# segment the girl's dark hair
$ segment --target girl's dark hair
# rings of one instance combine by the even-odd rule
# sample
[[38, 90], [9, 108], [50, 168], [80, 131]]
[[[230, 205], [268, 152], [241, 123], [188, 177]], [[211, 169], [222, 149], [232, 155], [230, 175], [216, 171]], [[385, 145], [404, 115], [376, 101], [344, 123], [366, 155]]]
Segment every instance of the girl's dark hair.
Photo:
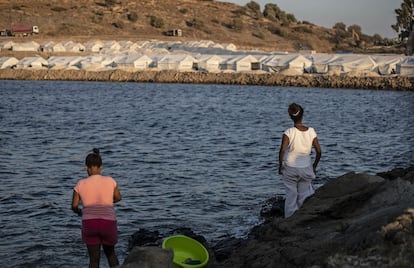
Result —
[[292, 120], [295, 122], [299, 120], [303, 117], [304, 111], [304, 110], [299, 104], [293, 103], [289, 105], [288, 112]]
[[100, 152], [99, 149], [95, 148], [93, 148], [92, 153], [88, 154], [85, 160], [85, 165], [89, 168], [93, 167], [93, 166], [97, 167], [101, 167], [102, 165], [102, 160], [100, 156]]

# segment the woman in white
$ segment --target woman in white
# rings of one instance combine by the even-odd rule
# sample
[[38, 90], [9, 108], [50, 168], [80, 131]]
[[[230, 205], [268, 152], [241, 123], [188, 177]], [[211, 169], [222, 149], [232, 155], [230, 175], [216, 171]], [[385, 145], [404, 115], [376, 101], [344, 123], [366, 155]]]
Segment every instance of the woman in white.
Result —
[[[312, 185], [312, 181], [316, 176], [316, 168], [321, 157], [321, 150], [315, 130], [311, 127], [304, 126], [302, 122], [304, 111], [302, 107], [296, 103], [292, 103], [288, 108], [288, 112], [294, 123], [294, 127], [289, 128], [284, 132], [279, 153], [279, 174], [283, 175], [286, 189], [285, 210], [285, 218], [290, 217], [294, 212], [300, 208], [307, 197], [311, 196], [314, 192]], [[313, 147], [315, 149], [316, 155], [313, 164], [312, 164], [310, 155]]]

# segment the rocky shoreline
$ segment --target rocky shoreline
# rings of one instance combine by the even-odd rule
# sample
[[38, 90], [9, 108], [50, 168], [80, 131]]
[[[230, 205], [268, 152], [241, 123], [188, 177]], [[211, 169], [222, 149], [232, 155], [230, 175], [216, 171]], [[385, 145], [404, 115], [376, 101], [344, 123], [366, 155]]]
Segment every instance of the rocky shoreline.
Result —
[[[317, 190], [294, 215], [287, 219], [283, 218], [283, 199], [279, 197], [272, 198], [262, 211], [264, 222], [252, 229], [247, 239], [228, 238], [214, 245], [209, 245], [203, 237], [195, 234], [190, 229], [180, 229], [173, 232], [187, 235], [203, 243], [210, 253], [210, 263], [205, 267], [258, 267], [263, 268], [286, 267], [376, 267], [412, 267], [414, 256], [414, 166], [405, 169], [399, 168], [375, 175], [348, 173], [329, 182]], [[133, 265], [138, 263], [143, 250], [153, 251], [155, 256], [159, 256], [159, 246], [162, 239], [156, 231], [140, 230], [130, 237], [130, 245], [131, 251], [123, 267], [139, 267]], [[152, 267], [150, 257], [145, 267]], [[172, 255], [166, 253], [168, 263]], [[155, 258], [159, 266], [161, 259]], [[172, 267], [169, 265], [157, 267]]]
[[162, 83], [181, 83], [204, 84], [248, 85], [297, 87], [332, 88], [366, 89], [377, 90], [414, 91], [414, 77], [401, 76], [397, 75], [389, 76], [361, 76], [339, 75], [317, 75], [313, 74], [295, 75], [288, 75], [268, 73], [241, 72], [235, 73], [182, 72], [170, 71], [147, 71], [131, 72], [120, 70], [97, 71], [99, 72], [80, 70], [59, 70], [41, 69], [37, 70], [17, 69], [4, 69], [0, 71], [0, 80], [24, 80], [69, 81], [94, 81], [127, 82]]

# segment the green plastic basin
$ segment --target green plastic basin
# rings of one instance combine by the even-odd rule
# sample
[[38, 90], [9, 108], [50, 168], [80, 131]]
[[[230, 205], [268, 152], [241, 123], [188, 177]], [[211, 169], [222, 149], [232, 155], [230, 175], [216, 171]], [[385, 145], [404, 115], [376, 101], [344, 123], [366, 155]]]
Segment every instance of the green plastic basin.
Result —
[[162, 244], [162, 248], [172, 248], [174, 253], [173, 263], [175, 267], [192, 268], [196, 268], [203, 267], [207, 264], [209, 260], [209, 256], [208, 252], [204, 246], [199, 242], [187, 236], [183, 235], [175, 235], [166, 238]]

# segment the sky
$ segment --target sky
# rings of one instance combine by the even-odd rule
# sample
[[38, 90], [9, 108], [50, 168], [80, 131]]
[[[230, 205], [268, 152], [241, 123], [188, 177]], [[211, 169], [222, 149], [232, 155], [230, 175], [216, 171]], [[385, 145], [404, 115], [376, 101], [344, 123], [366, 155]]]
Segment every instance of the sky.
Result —
[[[332, 28], [338, 22], [344, 23], [347, 27], [351, 25], [359, 25], [363, 33], [370, 35], [379, 34], [384, 38], [393, 38], [399, 36], [391, 27], [396, 21], [395, 9], [399, 9], [403, 0], [253, 0], [258, 3], [263, 10], [265, 4], [269, 3], [278, 5], [284, 12], [293, 14], [298, 21], [307, 21], [317, 25]], [[229, 2], [241, 5], [247, 4], [251, 0], [219, 0], [222, 2]]]

